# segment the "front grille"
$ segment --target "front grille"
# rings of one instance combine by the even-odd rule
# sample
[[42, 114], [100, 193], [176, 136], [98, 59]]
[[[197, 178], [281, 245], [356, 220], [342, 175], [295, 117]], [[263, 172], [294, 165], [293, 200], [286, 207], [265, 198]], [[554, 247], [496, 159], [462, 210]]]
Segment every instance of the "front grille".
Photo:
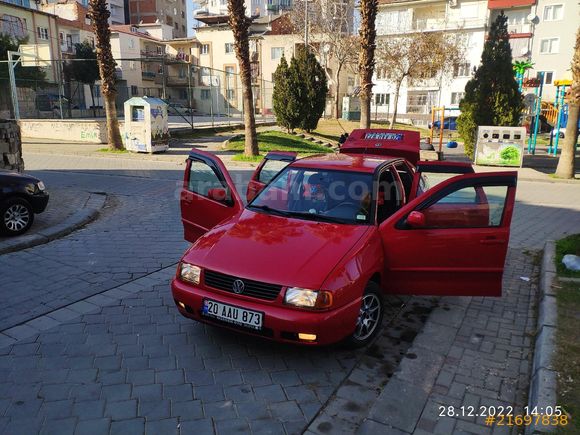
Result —
[[235, 280], [239, 279], [243, 282], [245, 286], [244, 290], [241, 294], [243, 295], [266, 300], [273, 300], [277, 298], [283, 286], [270, 284], [232, 276], [208, 270], [204, 270], [204, 281], [207, 286], [235, 294], [233, 290], [233, 284]]

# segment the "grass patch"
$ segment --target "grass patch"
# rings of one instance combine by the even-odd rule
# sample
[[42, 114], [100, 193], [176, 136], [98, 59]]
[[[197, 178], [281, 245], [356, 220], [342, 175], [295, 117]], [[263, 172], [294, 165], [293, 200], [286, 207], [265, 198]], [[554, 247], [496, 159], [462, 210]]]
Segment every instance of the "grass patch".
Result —
[[575, 234], [559, 240], [556, 243], [556, 265], [557, 271], [560, 276], [567, 277], [575, 277], [580, 278], [580, 271], [573, 271], [569, 270], [563, 265], [562, 260], [563, 256], [567, 254], [580, 255], [580, 234]]
[[[358, 121], [349, 121], [338, 119], [320, 119], [317, 127], [311, 134], [322, 137], [329, 140], [338, 141], [340, 135], [345, 132], [349, 133], [353, 130], [361, 127]], [[429, 135], [428, 129], [405, 124], [395, 123], [395, 129], [402, 129], [415, 131], [419, 131], [423, 137]], [[371, 128], [389, 128], [389, 121], [376, 121], [371, 123]]]
[[[323, 146], [289, 134], [278, 131], [267, 131], [258, 133], [258, 144], [261, 155], [271, 151], [295, 151], [302, 155], [333, 152], [332, 150]], [[229, 141], [227, 149], [231, 151], [243, 151], [245, 142], [243, 137]], [[244, 160], [248, 157], [240, 156], [235, 156], [233, 160], [244, 161], [259, 161], [262, 157], [257, 160]]]
[[564, 410], [569, 416], [569, 425], [560, 428], [559, 433], [570, 434], [580, 434], [580, 363], [580, 342], [577, 337], [580, 330], [580, 284], [569, 282], [560, 282], [561, 287], [557, 291], [558, 318], [557, 339], [557, 352], [555, 360], [555, 366], [558, 373], [558, 397], [557, 404], [562, 406]]
[[227, 126], [208, 128], [200, 128], [192, 130], [188, 129], [184, 130], [175, 131], [171, 133], [171, 138], [186, 139], [193, 139], [205, 137], [209, 137], [217, 135], [221, 133], [226, 133], [235, 131], [240, 129], [239, 125], [237, 126]]
[[130, 152], [126, 149], [119, 149], [101, 148], [96, 151], [99, 152], [105, 153], [122, 154], [128, 153]]
[[264, 157], [264, 155], [252, 156], [246, 156], [243, 154], [236, 154], [232, 159], [232, 160], [237, 161], [248, 162], [252, 162], [256, 163], [261, 161]]

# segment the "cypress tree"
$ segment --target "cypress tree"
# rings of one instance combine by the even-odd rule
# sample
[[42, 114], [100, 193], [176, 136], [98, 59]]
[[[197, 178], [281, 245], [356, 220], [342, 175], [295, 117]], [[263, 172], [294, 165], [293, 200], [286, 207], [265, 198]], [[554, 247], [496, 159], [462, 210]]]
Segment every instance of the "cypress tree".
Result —
[[316, 128], [318, 121], [324, 112], [328, 90], [326, 76], [324, 71], [312, 51], [304, 47], [300, 47], [297, 53], [296, 62], [301, 83], [300, 82], [301, 115], [300, 128], [308, 132], [312, 131]]
[[273, 107], [278, 125], [285, 127], [290, 132], [299, 126], [301, 117], [300, 82], [298, 75], [298, 70], [293, 57], [289, 68], [287, 61], [283, 55], [274, 74]]
[[481, 64], [474, 73], [473, 77], [466, 85], [464, 98], [460, 103], [461, 114], [457, 120], [458, 130], [464, 141], [466, 155], [473, 159], [477, 127], [482, 125], [517, 126], [520, 122], [520, 118], [523, 107], [522, 97], [519, 91], [517, 82], [513, 72], [512, 56], [507, 25], [507, 18], [503, 11], [492, 24], [481, 57]]

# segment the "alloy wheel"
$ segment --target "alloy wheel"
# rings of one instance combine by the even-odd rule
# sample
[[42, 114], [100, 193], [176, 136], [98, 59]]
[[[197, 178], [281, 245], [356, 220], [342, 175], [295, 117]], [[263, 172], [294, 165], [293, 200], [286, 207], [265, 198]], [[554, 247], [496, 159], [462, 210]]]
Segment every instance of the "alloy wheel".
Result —
[[358, 340], [363, 341], [372, 335], [376, 328], [377, 328], [380, 317], [381, 304], [378, 296], [372, 293], [365, 294], [361, 302], [361, 306], [357, 320], [356, 329], [353, 337]]
[[30, 220], [30, 212], [24, 205], [20, 204], [14, 204], [8, 208], [4, 214], [4, 222], [7, 229], [11, 232], [17, 232], [21, 231], [29, 224]]

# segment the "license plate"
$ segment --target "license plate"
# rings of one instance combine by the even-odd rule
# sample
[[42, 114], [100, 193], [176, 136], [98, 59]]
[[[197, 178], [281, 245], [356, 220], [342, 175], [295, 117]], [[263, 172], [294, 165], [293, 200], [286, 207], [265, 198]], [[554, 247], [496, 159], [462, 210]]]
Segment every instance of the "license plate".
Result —
[[204, 298], [202, 311], [202, 315], [218, 319], [230, 323], [258, 330], [262, 329], [263, 313], [249, 310], [243, 308], [221, 303]]

